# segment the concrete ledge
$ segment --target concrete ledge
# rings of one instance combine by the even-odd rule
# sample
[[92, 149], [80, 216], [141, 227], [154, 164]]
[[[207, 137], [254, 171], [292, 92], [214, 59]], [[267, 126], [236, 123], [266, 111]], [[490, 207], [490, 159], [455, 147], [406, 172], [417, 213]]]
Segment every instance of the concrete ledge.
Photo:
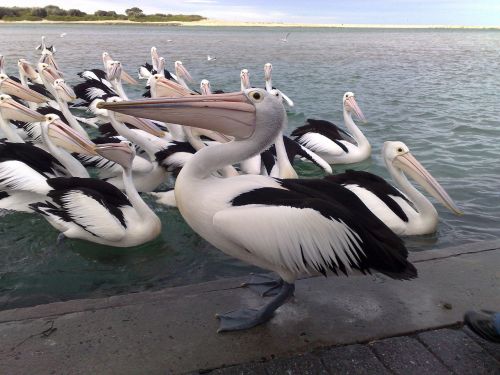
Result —
[[381, 275], [363, 277], [335, 278], [314, 277], [298, 281], [295, 299], [281, 308], [270, 323], [249, 331], [216, 335], [217, 323], [213, 314], [245, 306], [259, 306], [263, 299], [239, 287], [244, 278], [229, 279], [153, 292], [132, 294], [101, 299], [69, 301], [0, 312], [0, 373], [17, 374], [34, 373], [38, 374], [65, 373], [70, 369], [72, 374], [104, 373], [109, 374], [154, 374], [177, 373], [206, 369], [305, 352], [321, 347], [362, 342], [458, 324], [465, 310], [472, 308], [498, 309], [500, 305], [500, 240], [411, 254], [419, 272], [419, 279], [403, 282], [391, 280]]

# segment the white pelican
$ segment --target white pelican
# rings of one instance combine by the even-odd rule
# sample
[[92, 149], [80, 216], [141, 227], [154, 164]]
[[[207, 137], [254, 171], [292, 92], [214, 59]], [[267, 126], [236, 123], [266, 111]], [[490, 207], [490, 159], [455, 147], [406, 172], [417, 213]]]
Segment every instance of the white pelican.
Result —
[[151, 47], [151, 54], [152, 64], [146, 63], [139, 68], [138, 75], [139, 79], [149, 79], [152, 75], [157, 74], [164, 77], [168, 79], [173, 79], [177, 80], [177, 77], [169, 72], [166, 68], [166, 62], [164, 57], [160, 57], [157, 51], [156, 47]]
[[43, 141], [51, 153], [27, 143], [10, 143], [6, 142], [0, 144], [0, 189], [1, 193], [0, 208], [11, 210], [31, 212], [30, 203], [45, 202], [47, 193], [53, 188], [46, 183], [49, 178], [64, 176], [90, 177], [85, 169], [69, 152], [76, 152], [88, 154], [95, 154], [94, 149], [95, 145], [64, 124], [54, 115], [47, 115], [41, 123]]
[[407, 146], [402, 142], [388, 142], [384, 143], [382, 155], [389, 173], [401, 191], [395, 188], [380, 177], [364, 171], [347, 171], [346, 173], [325, 177], [326, 180], [341, 184], [356, 194], [373, 213], [398, 235], [421, 235], [435, 232], [438, 224], [438, 214], [432, 203], [411, 184], [406, 176], [407, 174], [418, 183], [430, 194], [456, 215], [462, 214], [453, 201], [441, 186], [410, 152]]
[[104, 144], [96, 146], [96, 151], [101, 155], [121, 165], [123, 169], [123, 177], [126, 195], [112, 185], [103, 181], [94, 179], [68, 178], [57, 178], [46, 180], [51, 189], [47, 194], [50, 201], [31, 204], [32, 209], [43, 215], [52, 226], [61, 232], [64, 237], [81, 239], [96, 243], [118, 247], [128, 247], [137, 246], [152, 240], [161, 233], [161, 223], [159, 219], [143, 200], [137, 191], [132, 180], [131, 169], [132, 161], [135, 155], [134, 147], [130, 142]]
[[[353, 112], [362, 122], [366, 121], [364, 116], [356, 101], [353, 92], [346, 92], [343, 97], [343, 116], [345, 125], [350, 133], [345, 132], [329, 121], [308, 119], [306, 125], [297, 128], [292, 133], [296, 141], [313, 151], [330, 163], [335, 164], [347, 164], [360, 162], [370, 157], [371, 153], [371, 146], [368, 140], [354, 122], [352, 118]], [[347, 138], [353, 138], [355, 143], [350, 142]]]
[[[120, 75], [118, 78], [129, 84], [134, 85], [138, 84], [138, 82], [123, 69], [121, 69]], [[111, 62], [115, 61], [110, 55], [108, 52], [103, 52], [102, 57], [103, 62], [105, 70], [106, 71], [108, 71], [110, 67]]]
[[268, 92], [272, 92], [273, 89], [277, 91], [281, 96], [285, 103], [291, 107], [295, 106], [294, 105], [293, 101], [286, 95], [281, 91], [272, 86], [272, 64], [267, 62], [264, 66], [265, 83], [265, 87]]
[[[415, 267], [407, 261], [407, 251], [401, 239], [371, 213], [355, 194], [340, 185], [320, 180], [282, 180], [256, 175], [248, 175], [226, 178], [215, 177], [212, 172], [263, 151], [279, 134], [286, 114], [280, 100], [261, 89], [249, 89], [244, 92], [170, 99], [155, 99], [103, 104], [106, 109], [162, 121], [168, 119], [182, 125], [202, 127], [235, 137], [234, 141], [201, 149], [191, 158], [178, 175], [175, 187], [176, 202], [183, 217], [196, 232], [209, 242], [227, 254], [254, 265], [277, 273], [282, 280], [279, 294], [261, 309], [241, 309], [218, 315], [221, 323], [219, 331], [247, 329], [269, 320], [277, 308], [293, 295], [295, 278], [305, 273], [350, 272], [356, 270], [366, 273], [373, 269], [397, 279], [408, 279], [418, 276]], [[325, 191], [320, 194], [316, 188], [324, 184]]]
[[175, 61], [174, 65], [175, 69], [175, 73], [177, 82], [186, 88], [189, 89], [187, 82], [193, 82], [193, 80], [190, 74], [181, 61]]

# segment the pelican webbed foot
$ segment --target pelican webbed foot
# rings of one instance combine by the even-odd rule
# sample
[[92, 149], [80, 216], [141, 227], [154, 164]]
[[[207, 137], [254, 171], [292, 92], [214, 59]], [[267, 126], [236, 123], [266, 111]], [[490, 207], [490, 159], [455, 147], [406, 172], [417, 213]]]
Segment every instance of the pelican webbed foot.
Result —
[[280, 278], [276, 279], [270, 275], [262, 274], [251, 274], [250, 281], [241, 284], [242, 287], [246, 287], [263, 297], [269, 296], [273, 296], [278, 295], [283, 285], [284, 281]]
[[56, 247], [59, 247], [63, 245], [65, 240], [66, 240], [67, 237], [63, 234], [65, 233], [59, 233], [59, 234], [56, 241]]
[[295, 288], [295, 284], [289, 284], [281, 280], [282, 286], [278, 294], [270, 302], [259, 309], [240, 309], [221, 314], [217, 314], [216, 316], [220, 321], [218, 332], [235, 331], [248, 329], [264, 323], [271, 319], [276, 309], [285, 303], [293, 295]]

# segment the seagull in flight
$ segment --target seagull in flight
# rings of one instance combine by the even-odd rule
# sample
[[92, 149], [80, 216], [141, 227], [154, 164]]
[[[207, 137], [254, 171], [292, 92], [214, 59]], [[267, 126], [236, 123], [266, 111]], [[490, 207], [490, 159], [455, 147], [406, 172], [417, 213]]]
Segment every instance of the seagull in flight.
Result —
[[292, 32], [288, 32], [284, 37], [285, 38], [279, 39], [283, 42], [288, 42], [288, 38], [291, 33]]
[[63, 38], [68, 34], [65, 32], [59, 35], [61, 36], [59, 37]]
[[212, 57], [209, 55], [207, 55], [207, 60], [210, 61], [214, 61], [218, 59], [216, 57]]

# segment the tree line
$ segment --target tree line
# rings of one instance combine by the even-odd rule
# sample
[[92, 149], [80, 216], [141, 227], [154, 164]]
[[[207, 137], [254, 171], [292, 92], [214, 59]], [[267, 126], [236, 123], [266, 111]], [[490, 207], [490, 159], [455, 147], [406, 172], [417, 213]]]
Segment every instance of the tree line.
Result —
[[114, 11], [97, 10], [92, 14], [88, 14], [78, 9], [72, 9], [66, 10], [54, 5], [48, 5], [44, 7], [0, 7], [0, 19], [6, 21], [22, 21], [20, 20], [35, 21], [45, 20], [54, 21], [86, 21], [109, 20], [128, 20], [136, 22], [155, 22], [178, 21], [198, 21], [206, 18], [199, 15], [167, 14], [161, 13], [146, 15], [139, 7], [133, 7], [125, 10], [125, 14], [119, 14]]

